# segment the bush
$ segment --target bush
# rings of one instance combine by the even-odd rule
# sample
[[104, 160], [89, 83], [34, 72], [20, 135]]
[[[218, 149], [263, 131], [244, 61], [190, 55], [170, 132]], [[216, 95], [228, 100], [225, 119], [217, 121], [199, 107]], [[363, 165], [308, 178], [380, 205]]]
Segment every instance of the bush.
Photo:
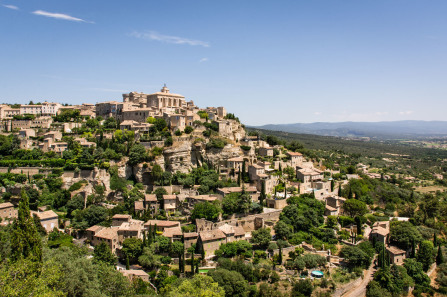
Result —
[[207, 149], [215, 148], [219, 149], [223, 149], [227, 143], [224, 139], [218, 138], [213, 138], [207, 145]]

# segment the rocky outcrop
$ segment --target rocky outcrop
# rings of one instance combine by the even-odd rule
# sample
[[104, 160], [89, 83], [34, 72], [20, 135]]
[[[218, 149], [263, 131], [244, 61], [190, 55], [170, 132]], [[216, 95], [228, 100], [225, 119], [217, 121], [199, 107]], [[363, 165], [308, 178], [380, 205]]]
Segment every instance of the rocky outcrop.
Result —
[[216, 165], [224, 163], [227, 160], [234, 157], [238, 157], [242, 155], [244, 155], [243, 154], [239, 146], [235, 146], [231, 144], [227, 144], [223, 149], [219, 149], [213, 148], [207, 150], [203, 152], [204, 154], [203, 158], [207, 160], [211, 163]]
[[179, 171], [183, 173], [188, 173], [192, 168], [197, 167], [197, 159], [194, 152], [192, 154], [192, 141], [180, 141], [182, 142], [177, 142], [171, 147], [166, 148], [163, 153], [165, 162], [165, 166], [166, 170], [173, 172]]

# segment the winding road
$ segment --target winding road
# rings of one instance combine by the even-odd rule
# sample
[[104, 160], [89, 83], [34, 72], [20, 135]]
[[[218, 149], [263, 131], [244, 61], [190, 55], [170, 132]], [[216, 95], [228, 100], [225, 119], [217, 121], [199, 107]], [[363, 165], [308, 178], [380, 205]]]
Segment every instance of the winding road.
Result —
[[364, 272], [364, 276], [362, 282], [358, 285], [352, 288], [343, 294], [342, 297], [359, 297], [366, 296], [366, 288], [368, 284], [373, 278], [374, 274], [376, 270], [374, 263], [375, 259], [373, 259], [373, 260], [369, 268], [369, 269]]

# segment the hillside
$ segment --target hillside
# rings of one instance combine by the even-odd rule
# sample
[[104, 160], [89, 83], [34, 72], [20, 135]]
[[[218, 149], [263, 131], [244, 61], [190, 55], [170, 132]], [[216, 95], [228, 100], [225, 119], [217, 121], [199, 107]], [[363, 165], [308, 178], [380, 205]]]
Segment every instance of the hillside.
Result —
[[326, 122], [304, 123], [282, 124], [269, 124], [261, 126], [251, 127], [262, 129], [298, 133], [313, 134], [325, 136], [352, 137], [358, 138], [361, 137], [367, 137], [379, 139], [408, 139], [432, 137], [447, 136], [447, 121], [392, 121], [388, 122], [344, 122], [332, 123]]

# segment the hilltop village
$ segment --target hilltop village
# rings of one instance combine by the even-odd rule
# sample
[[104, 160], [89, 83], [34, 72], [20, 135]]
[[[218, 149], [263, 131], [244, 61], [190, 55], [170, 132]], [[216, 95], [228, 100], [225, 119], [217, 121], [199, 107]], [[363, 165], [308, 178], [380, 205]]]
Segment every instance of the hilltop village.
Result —
[[[130, 283], [125, 290], [129, 296], [162, 294], [176, 296], [184, 278], [200, 281], [195, 275], [208, 275], [218, 284], [209, 287], [211, 296], [318, 296], [366, 296], [388, 296], [374, 273], [390, 274], [396, 280], [401, 279], [399, 290], [407, 292], [414, 289], [418, 282], [426, 287], [431, 284], [427, 273], [444, 250], [418, 235], [408, 216], [380, 214], [374, 207], [376, 196], [363, 199], [369, 186], [362, 187], [362, 181], [386, 183], [392, 177], [359, 163], [346, 173], [324, 166], [321, 161], [299, 152], [303, 148], [295, 143], [281, 144], [273, 137], [248, 132], [238, 118], [223, 107], [199, 107], [181, 95], [173, 93], [164, 85], [159, 92], [148, 94], [133, 92], [123, 95], [122, 101], [108, 101], [95, 104], [69, 105], [47, 102], [24, 105], [0, 105], [1, 152], [0, 165], [0, 210], [1, 226], [6, 230], [17, 228], [15, 221], [31, 219], [51, 249], [86, 248], [85, 256], [107, 263]], [[407, 191], [399, 197], [416, 197], [412, 191]], [[68, 296], [90, 296], [68, 292]], [[9, 255], [1, 248], [3, 260]]]

